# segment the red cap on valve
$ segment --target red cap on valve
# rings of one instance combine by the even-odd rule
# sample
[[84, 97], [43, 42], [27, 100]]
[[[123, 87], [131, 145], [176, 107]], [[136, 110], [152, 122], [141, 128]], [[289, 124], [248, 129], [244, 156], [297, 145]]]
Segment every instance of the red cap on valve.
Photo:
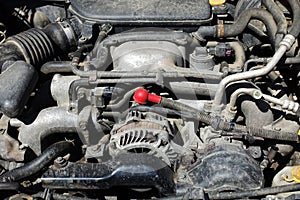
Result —
[[161, 102], [161, 98], [163, 97], [153, 94], [149, 94], [148, 91], [143, 88], [140, 88], [136, 90], [134, 95], [133, 98], [135, 101], [136, 102], [140, 104], [146, 104], [147, 102], [148, 101], [159, 104]]

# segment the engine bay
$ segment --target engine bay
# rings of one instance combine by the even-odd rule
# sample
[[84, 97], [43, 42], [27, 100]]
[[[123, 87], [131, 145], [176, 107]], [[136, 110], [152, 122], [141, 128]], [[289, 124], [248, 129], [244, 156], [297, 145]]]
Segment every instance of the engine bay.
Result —
[[75, 0], [12, 0], [0, 1], [0, 199], [42, 199], [46, 200], [75, 199], [255, 199], [300, 199], [300, 189], [300, 105], [300, 64], [299, 38], [300, 28], [300, 0], [119, 0], [115, 1]]

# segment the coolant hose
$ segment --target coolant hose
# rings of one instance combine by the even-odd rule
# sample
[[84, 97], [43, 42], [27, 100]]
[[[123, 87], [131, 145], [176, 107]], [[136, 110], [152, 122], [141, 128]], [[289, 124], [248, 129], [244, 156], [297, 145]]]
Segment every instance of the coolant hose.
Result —
[[214, 37], [221, 38], [232, 37], [236, 36], [240, 34], [244, 31], [248, 24], [251, 19], [257, 19], [261, 21], [265, 24], [271, 43], [273, 46], [275, 43], [275, 35], [277, 31], [277, 26], [272, 15], [267, 11], [262, 9], [252, 8], [253, 9], [248, 9], [241, 13], [237, 20], [232, 24], [228, 25], [228, 24], [223, 25], [209, 26], [200, 26], [200, 27], [194, 34], [195, 37], [200, 40], [204, 41], [209, 37]]
[[7, 172], [0, 176], [0, 182], [15, 182], [21, 180], [30, 176], [34, 175], [40, 171], [45, 167], [50, 164], [53, 160], [59, 156], [62, 156], [70, 152], [73, 146], [72, 142], [62, 141], [54, 144], [47, 148], [41, 155], [30, 162], [25, 164], [24, 166], [17, 168]]
[[300, 32], [300, 4], [299, 0], [288, 0], [289, 5], [290, 4], [293, 14], [293, 23], [289, 31], [288, 30], [289, 34], [290, 34], [297, 38]]
[[287, 22], [285, 17], [283, 13], [274, 1], [275, 0], [262, 0], [262, 2], [265, 6], [271, 13], [273, 16], [275, 21], [276, 21], [278, 29], [276, 35], [276, 44], [277, 44], [282, 40], [284, 36], [287, 32]]
[[278, 28], [277, 33], [286, 35], [285, 34], [287, 33], [287, 22], [285, 17], [283, 13], [274, 1], [275, 0], [262, 0], [262, 2], [266, 7], [272, 14], [274, 18], [275, 22], [276, 20], [277, 26]]
[[274, 1], [275, 0], [262, 0], [262, 2], [269, 11], [270, 11], [274, 18], [277, 24], [278, 29], [275, 38], [275, 48], [278, 49], [279, 44], [281, 40], [282, 40], [284, 36], [287, 32], [287, 21], [284, 15], [284, 14], [277, 5]]
[[140, 104], [145, 104], [149, 101], [150, 102], [159, 104], [163, 106], [163, 107], [167, 107], [179, 111], [184, 111], [189, 113], [194, 114], [194, 118], [198, 120], [211, 126], [216, 130], [233, 131], [242, 133], [246, 133], [249, 136], [253, 136], [265, 138], [270, 139], [285, 141], [291, 141], [298, 142], [299, 138], [297, 133], [283, 132], [276, 131], [272, 130], [266, 130], [261, 128], [255, 127], [248, 127], [240, 125], [236, 125], [229, 122], [225, 122], [224, 120], [219, 117], [215, 117], [184, 104], [154, 94], [148, 93], [148, 91], [140, 87], [135, 93], [133, 97], [135, 101]]

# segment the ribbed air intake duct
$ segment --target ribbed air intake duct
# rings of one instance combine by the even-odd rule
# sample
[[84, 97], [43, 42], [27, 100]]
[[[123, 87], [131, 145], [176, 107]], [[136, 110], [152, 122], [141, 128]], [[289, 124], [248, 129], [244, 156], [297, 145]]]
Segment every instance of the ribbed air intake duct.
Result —
[[71, 25], [68, 21], [62, 21], [50, 24], [43, 29], [33, 28], [8, 38], [0, 47], [0, 53], [3, 57], [0, 57], [0, 86], [1, 84], [0, 93], [0, 112], [1, 112], [10, 117], [15, 117], [20, 115], [29, 98], [31, 93], [35, 87], [38, 79], [38, 75], [37, 71], [42, 64], [52, 59], [56, 56], [68, 52], [76, 47], [77, 39], [77, 35]]
[[52, 43], [48, 36], [41, 30], [39, 29], [34, 28], [29, 30], [28, 30], [21, 33], [13, 36], [9, 38], [8, 39], [6, 43], [16, 45], [20, 51], [21, 50], [22, 53], [26, 62], [36, 66], [40, 65], [41, 63], [46, 61], [50, 59], [54, 56], [54, 48]]

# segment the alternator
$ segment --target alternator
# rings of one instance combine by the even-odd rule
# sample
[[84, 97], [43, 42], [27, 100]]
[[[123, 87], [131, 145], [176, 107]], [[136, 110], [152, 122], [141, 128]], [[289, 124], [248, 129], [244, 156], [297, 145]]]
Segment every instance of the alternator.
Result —
[[115, 156], [125, 152], [138, 153], [145, 153], [156, 156], [161, 159], [166, 163], [170, 165], [180, 158], [184, 152], [183, 148], [176, 144], [172, 140], [173, 135], [172, 131], [171, 126], [168, 120], [162, 116], [150, 112], [142, 113], [137, 111], [133, 111], [128, 114], [126, 121], [121, 124], [115, 126], [112, 132], [110, 143], [110, 155]]

